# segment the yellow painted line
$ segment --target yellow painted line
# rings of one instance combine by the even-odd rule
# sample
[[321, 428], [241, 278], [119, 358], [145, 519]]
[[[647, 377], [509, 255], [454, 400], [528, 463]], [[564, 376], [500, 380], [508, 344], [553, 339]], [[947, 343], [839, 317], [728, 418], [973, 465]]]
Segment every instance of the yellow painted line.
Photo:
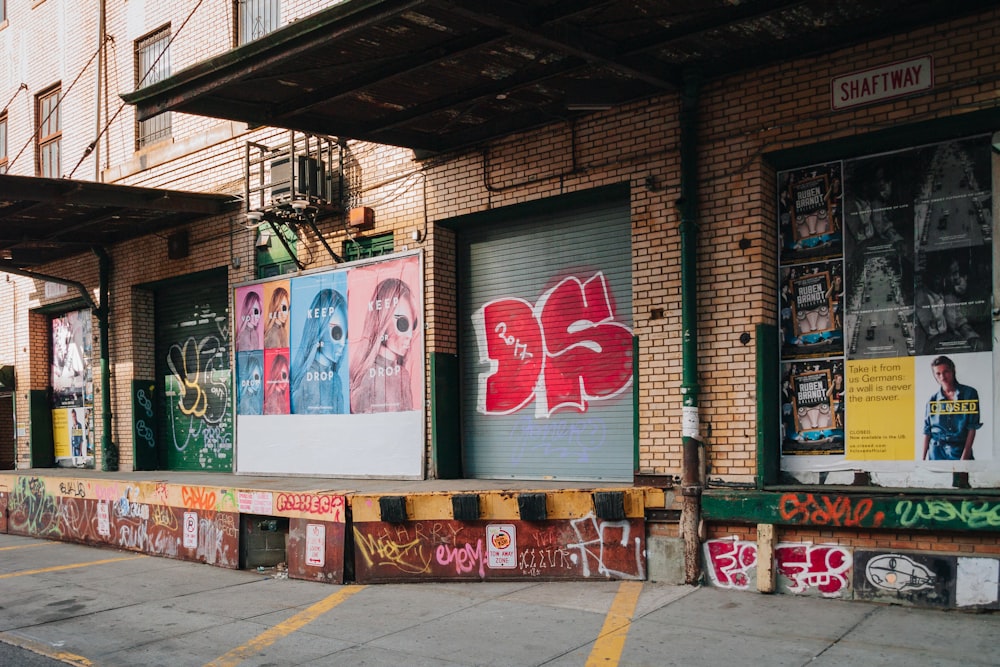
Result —
[[84, 657], [64, 651], [56, 650], [52, 647], [46, 644], [18, 636], [8, 633], [0, 633], [0, 642], [15, 646], [52, 659], [77, 667], [92, 667], [93, 663]]
[[123, 557], [80, 563], [70, 564], [30, 570], [0, 574], [0, 579], [5, 579], [22, 576], [26, 576], [51, 572], [82, 568], [91, 566], [137, 559], [147, 557], [142, 555]]
[[599, 636], [595, 643], [586, 663], [586, 667], [607, 666], [617, 666], [621, 656], [638, 599], [642, 590], [643, 582], [628, 581], [622, 582], [607, 615]]
[[209, 663], [204, 667], [234, 667], [245, 660], [256, 655], [280, 639], [294, 632], [340, 604], [366, 587], [364, 586], [346, 586], [330, 596], [267, 630], [243, 645], [235, 648], [217, 659]]
[[12, 546], [0, 547], [0, 551], [6, 551], [45, 546], [49, 546], [59, 544], [58, 542], [44, 542], [40, 543], [34, 543]]

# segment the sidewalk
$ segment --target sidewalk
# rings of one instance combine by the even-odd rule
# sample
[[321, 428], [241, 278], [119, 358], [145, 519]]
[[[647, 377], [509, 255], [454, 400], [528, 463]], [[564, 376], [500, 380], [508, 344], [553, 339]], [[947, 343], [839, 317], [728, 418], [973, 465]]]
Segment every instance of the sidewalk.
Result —
[[0, 640], [62, 655], [67, 664], [103, 666], [134, 665], [383, 665], [387, 666], [526, 665], [749, 665], [829, 667], [883, 665], [996, 665], [1000, 659], [994, 641], [1000, 634], [1000, 614], [972, 614], [783, 595], [776, 596], [637, 582], [585, 582], [429, 583], [417, 585], [323, 586], [281, 578], [279, 574], [223, 570], [205, 565], [0, 534]]

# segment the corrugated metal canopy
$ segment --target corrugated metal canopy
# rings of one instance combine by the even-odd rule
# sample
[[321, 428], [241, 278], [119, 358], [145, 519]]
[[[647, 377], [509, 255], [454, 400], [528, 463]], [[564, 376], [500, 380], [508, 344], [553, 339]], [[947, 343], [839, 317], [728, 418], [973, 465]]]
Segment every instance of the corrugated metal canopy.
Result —
[[232, 196], [135, 187], [62, 179], [53, 179], [2, 174], [0, 178], [0, 269], [25, 269], [85, 252], [96, 246], [105, 247], [118, 242], [149, 234], [161, 232], [203, 218], [239, 208], [243, 202]]
[[461, 148], [579, 114], [586, 108], [613, 106], [680, 88], [686, 69], [696, 67], [708, 79], [804, 55], [819, 54], [854, 43], [975, 12], [997, 4], [987, 0], [496, 0], [485, 2], [452, 2], [441, 0], [351, 0], [297, 21], [258, 40], [194, 66], [123, 97], [145, 119], [170, 110], [438, 152]]

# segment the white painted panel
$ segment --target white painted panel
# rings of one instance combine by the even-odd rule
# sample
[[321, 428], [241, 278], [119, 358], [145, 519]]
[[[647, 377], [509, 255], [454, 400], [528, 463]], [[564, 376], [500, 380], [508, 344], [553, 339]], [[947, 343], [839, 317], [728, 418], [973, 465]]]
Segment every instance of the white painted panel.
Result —
[[422, 410], [405, 412], [349, 415], [338, 414], [300, 415], [242, 415], [237, 421], [237, 473], [307, 475], [312, 476], [402, 478], [419, 479], [423, 477], [424, 434]]

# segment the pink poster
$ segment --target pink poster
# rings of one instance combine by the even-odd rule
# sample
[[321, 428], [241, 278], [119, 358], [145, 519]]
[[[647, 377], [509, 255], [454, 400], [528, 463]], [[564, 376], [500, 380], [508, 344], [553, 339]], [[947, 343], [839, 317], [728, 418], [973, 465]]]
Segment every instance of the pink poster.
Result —
[[287, 349], [273, 350], [267, 348], [264, 352], [264, 399], [263, 412], [268, 415], [283, 414], [289, 414], [290, 400], [290, 394], [289, 363]]
[[237, 309], [236, 316], [236, 351], [262, 350], [264, 324], [263, 319], [263, 308], [262, 287], [258, 285], [236, 288], [235, 303]]
[[355, 414], [410, 411], [420, 409], [423, 352], [421, 283], [419, 257], [410, 257], [351, 269], [348, 275], [348, 297], [351, 412]]

